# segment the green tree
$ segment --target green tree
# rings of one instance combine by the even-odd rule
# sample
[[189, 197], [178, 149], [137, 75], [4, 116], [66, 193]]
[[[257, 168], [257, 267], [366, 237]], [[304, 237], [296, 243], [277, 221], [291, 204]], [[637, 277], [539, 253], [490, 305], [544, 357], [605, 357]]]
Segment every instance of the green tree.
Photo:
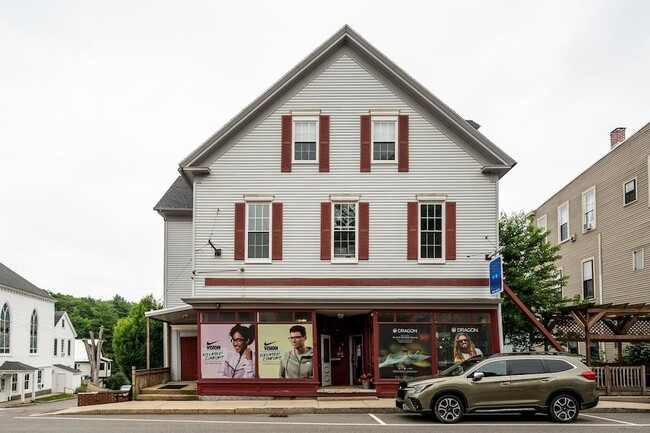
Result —
[[[127, 317], [119, 319], [115, 327], [112, 343], [116, 361], [120, 370], [128, 376], [133, 365], [139, 370], [146, 368], [146, 347], [147, 341], [145, 312], [162, 308], [152, 295], [147, 295], [131, 307], [130, 311]], [[163, 329], [162, 322], [153, 320], [150, 323], [151, 368], [163, 367]]]
[[[561, 298], [561, 287], [565, 282], [564, 278], [560, 279], [554, 262], [560, 258], [559, 245], [552, 245], [545, 240], [548, 232], [532, 224], [530, 219], [522, 212], [510, 215], [502, 214], [499, 223], [500, 244], [503, 248], [502, 253], [504, 281], [544, 326], [548, 327], [553, 317], [561, 307], [567, 305], [569, 301]], [[504, 333], [505, 339], [517, 349], [530, 349], [543, 344], [548, 348], [548, 343], [543, 336], [525, 316], [508, 296], [504, 295], [502, 310]]]
[[650, 343], [633, 343], [627, 346], [626, 346], [623, 352], [623, 359], [624, 363], [631, 365], [646, 365], [646, 367], [650, 368]]

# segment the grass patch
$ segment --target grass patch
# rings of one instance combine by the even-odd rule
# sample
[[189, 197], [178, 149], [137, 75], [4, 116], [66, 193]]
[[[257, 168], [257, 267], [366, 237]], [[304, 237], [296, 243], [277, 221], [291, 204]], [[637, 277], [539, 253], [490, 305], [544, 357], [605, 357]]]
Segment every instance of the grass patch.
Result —
[[37, 404], [38, 403], [43, 402], [48, 402], [61, 400], [65, 400], [69, 399], [74, 398], [73, 394], [64, 393], [61, 393], [57, 394], [52, 394], [44, 397], [40, 397], [36, 399]]

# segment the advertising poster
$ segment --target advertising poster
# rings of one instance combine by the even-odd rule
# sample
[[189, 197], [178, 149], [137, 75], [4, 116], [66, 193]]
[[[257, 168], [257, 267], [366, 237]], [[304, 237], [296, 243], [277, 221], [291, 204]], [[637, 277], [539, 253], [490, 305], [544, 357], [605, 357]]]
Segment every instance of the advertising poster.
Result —
[[438, 356], [438, 370], [442, 371], [455, 363], [469, 358], [478, 355], [491, 352], [491, 332], [492, 328], [490, 325], [476, 324], [461, 324], [457, 325], [437, 325], [436, 341]]
[[[295, 350], [289, 338], [290, 334], [289, 330], [295, 324], [258, 324], [258, 348], [259, 352], [258, 357], [259, 378], [279, 378], [280, 366], [285, 353]], [[306, 337], [304, 341], [306, 348], [311, 350], [313, 346], [312, 335], [312, 324], [300, 323], [299, 325], [304, 327], [306, 331]], [[304, 365], [303, 370], [307, 371], [311, 365], [311, 371], [313, 371], [313, 361], [309, 360], [309, 365]]]
[[201, 372], [202, 378], [256, 378], [255, 361], [255, 330], [253, 324], [201, 324]]
[[396, 378], [400, 379], [432, 374], [431, 353], [431, 324], [425, 324], [386, 324], [379, 326], [379, 373], [381, 378]]

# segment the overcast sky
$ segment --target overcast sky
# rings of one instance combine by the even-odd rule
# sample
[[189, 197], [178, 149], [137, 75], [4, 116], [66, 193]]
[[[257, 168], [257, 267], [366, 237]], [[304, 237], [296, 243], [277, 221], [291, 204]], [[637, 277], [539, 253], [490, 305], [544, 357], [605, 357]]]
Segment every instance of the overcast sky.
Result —
[[152, 209], [177, 176], [181, 160], [346, 23], [459, 114], [482, 125], [480, 131], [519, 163], [500, 182], [500, 207], [502, 211], [532, 210], [609, 151], [609, 132], [619, 126], [627, 127], [628, 137], [650, 120], [650, 1], [394, 1], [178, 1], [72, 1], [0, 0], [0, 261], [42, 289], [108, 300], [116, 293], [134, 302], [147, 294], [162, 295], [163, 257], [163, 219]]

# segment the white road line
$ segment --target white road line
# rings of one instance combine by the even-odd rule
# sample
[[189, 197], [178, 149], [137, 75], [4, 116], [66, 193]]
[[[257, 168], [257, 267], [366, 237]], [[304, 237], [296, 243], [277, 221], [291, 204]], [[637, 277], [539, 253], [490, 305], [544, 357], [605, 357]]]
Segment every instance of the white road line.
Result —
[[376, 416], [373, 414], [367, 414], [374, 419], [381, 425], [386, 425], [386, 423], [384, 422]]
[[[68, 416], [32, 417], [14, 417], [17, 419], [43, 419], [58, 420], [64, 422], [71, 420], [88, 421], [98, 421], [102, 422], [111, 421], [117, 421], [139, 423], [167, 423], [171, 421], [175, 423], [198, 424], [211, 424], [234, 425], [238, 424], [255, 425], [281, 425], [326, 426], [334, 427], [347, 426], [364, 426], [377, 427], [377, 423], [334, 423], [286, 422], [250, 421], [201, 420], [167, 419], [117, 418], [112, 418], [108, 416], [97, 418], [91, 416], [75, 417]], [[548, 423], [478, 423], [465, 422], [467, 423], [445, 425], [445, 428], [461, 428], [465, 429], [477, 427], [532, 427], [551, 426], [556, 424]], [[648, 426], [648, 424], [634, 424], [616, 420], [610, 420], [625, 424], [582, 424], [574, 425], [578, 427], [602, 427], [611, 431], [612, 426], [618, 426], [618, 428], [633, 427], [641, 427]], [[407, 427], [410, 429], [425, 428], [431, 430], [431, 423], [416, 424], [412, 423], [403, 423], [387, 424], [378, 420], [382, 426], [391, 427]]]
[[582, 413], [581, 416], [587, 417], [609, 421], [616, 422], [628, 425], [634, 426], [638, 426], [638, 424], [628, 422], [604, 417], [587, 414]]

